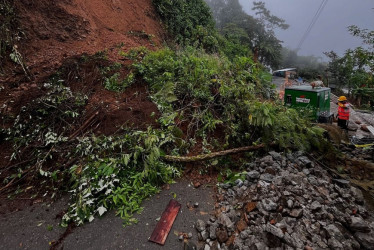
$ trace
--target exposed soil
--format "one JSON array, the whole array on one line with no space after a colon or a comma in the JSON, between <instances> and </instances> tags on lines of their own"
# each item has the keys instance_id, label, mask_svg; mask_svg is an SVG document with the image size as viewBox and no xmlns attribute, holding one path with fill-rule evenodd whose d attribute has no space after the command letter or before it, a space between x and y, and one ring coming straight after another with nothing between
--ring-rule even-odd
<instances>
[{"instance_id":1,"label":"exposed soil","mask_svg":"<svg viewBox=\"0 0 374 250\"><path fill-rule=\"evenodd\" d=\"M129 72L128 68L129 62L119 55L120 51L126 52L137 47L144 46L152 50L158 48L164 39L165 33L151 0L112 0L108 1L100 0L42 0L38 1L26 0L14 1L21 30L24 35L17 45L17 49L21 54L30 75L26 75L21 66L16 64L9 59L3 63L0 76L0 127L5 128L11 127L22 107L26 106L34 100L44 95L47 91L42 85L48 82L56 75L76 93L82 93L88 97L87 103L84 109L83 115L70 132L71 138L90 132L100 135L113 135L123 127L145 130L148 126L158 127L156 120L159 116L159 112L155 104L150 100L147 86L144 82L137 81L123 92L119 93L106 90L103 86L103 77L101 69L116 62L121 64L120 78L124 79ZM39 180L35 179L24 186L14 185L9 192L1 194L1 206L3 211L10 212L22 209L32 204L44 194L44 190L37 190ZM3 182L5 176L11 175L16 170L13 166L22 167L27 163L27 151L19 162L9 162L13 149L11 143L4 141L5 137L0 139L0 188L8 187ZM47 166L56 164L59 168L68 166L63 154L59 155L60 152L54 152L54 161L46 162ZM6 199L7 194L14 193L19 187L22 191L28 187L34 187L19 195L12 201ZM7 169L12 166L12 172Z\"/></svg>"},{"instance_id":2,"label":"exposed soil","mask_svg":"<svg viewBox=\"0 0 374 250\"><path fill-rule=\"evenodd\" d=\"M85 53L91 54L112 48L122 43L124 50L140 46L154 47L160 44L165 35L151 0L130 0L126 1L114 0L107 1L99 0L42 0L38 1L28 0L15 1L21 28L26 37L17 46L36 81L41 78L54 72L62 63L64 59ZM13 82L17 73L22 73L14 70L15 65L8 64L7 74L0 78L0 82ZM111 57L119 57L112 53ZM18 81L23 78L17 77Z\"/></svg>"}]
</instances>

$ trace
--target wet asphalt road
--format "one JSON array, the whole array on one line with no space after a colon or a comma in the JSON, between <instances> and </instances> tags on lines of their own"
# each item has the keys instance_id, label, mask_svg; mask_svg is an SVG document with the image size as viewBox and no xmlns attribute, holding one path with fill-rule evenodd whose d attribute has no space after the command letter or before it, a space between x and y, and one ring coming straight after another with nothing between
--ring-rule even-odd
<instances>
[{"instance_id":1,"label":"wet asphalt road","mask_svg":"<svg viewBox=\"0 0 374 250\"><path fill-rule=\"evenodd\" d=\"M211 215L214 207L213 192L213 188L205 186L195 189L188 180L178 180L178 182L170 185L170 189L162 191L143 203L144 209L140 215L133 216L138 219L138 223L124 228L121 218L115 216L114 212L111 212L98 219L81 227L74 229L62 242L59 247L65 249L162 249L166 250L183 249L183 243L178 239L177 232L194 233L191 241L197 244L197 237L196 230L192 227L198 218L202 219L206 221ZM64 198L51 205L45 204L34 205L22 211L0 216L0 249L49 249L49 242L58 240L65 230L65 229L58 226L60 220L55 216L65 209L68 199ZM175 221L164 246L157 245L148 241L157 223L156 219L159 218L169 202L173 197L183 205ZM187 206L188 203L192 205L197 201L199 204L198 208L190 209Z\"/></svg>"}]
</instances>

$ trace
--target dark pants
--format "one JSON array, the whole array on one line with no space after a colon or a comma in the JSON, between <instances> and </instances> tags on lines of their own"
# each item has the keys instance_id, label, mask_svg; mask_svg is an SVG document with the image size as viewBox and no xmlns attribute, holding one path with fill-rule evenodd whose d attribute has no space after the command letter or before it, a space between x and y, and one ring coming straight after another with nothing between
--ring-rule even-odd
<instances>
[{"instance_id":1,"label":"dark pants","mask_svg":"<svg viewBox=\"0 0 374 250\"><path fill-rule=\"evenodd\" d=\"M338 119L338 126L343 129L348 129L348 120L346 120Z\"/></svg>"}]
</instances>

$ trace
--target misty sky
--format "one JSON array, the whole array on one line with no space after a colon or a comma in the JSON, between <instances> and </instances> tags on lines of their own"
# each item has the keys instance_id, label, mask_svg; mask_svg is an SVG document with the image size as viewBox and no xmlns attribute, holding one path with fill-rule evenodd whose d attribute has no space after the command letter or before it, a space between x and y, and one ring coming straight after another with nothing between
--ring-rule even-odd
<instances>
[{"instance_id":1,"label":"misty sky","mask_svg":"<svg viewBox=\"0 0 374 250\"><path fill-rule=\"evenodd\" d=\"M349 34L347 27L351 25L356 25L361 28L366 28L370 30L374 30L374 0L329 0L327 4L313 28L308 37L303 44L298 54L301 55L312 55L324 57L323 52L334 50L336 52L341 55L347 48L354 48L361 45L360 39L354 37ZM297 46L323 0L263 0L272 14L282 18L290 25L290 29L277 31L277 37L284 42L284 46L295 50ZM253 0L239 0L246 12L252 14Z\"/></svg>"}]
</instances>

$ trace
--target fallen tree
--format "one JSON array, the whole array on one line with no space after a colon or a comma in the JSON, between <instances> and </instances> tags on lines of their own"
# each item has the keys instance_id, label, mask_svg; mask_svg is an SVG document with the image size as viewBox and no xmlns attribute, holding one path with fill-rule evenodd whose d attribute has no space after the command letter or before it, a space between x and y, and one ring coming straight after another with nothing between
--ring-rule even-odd
<instances>
[{"instance_id":1,"label":"fallen tree","mask_svg":"<svg viewBox=\"0 0 374 250\"><path fill-rule=\"evenodd\" d=\"M265 144L261 144L259 145L242 147L216 152L211 153L209 154L205 154L194 156L174 156L166 155L164 156L164 160L170 162L185 162L185 163L189 162L193 162L204 161L223 156L235 154L245 152L254 151L265 148L266 146ZM275 145L274 143L269 145L271 146Z\"/></svg>"}]
</instances>

